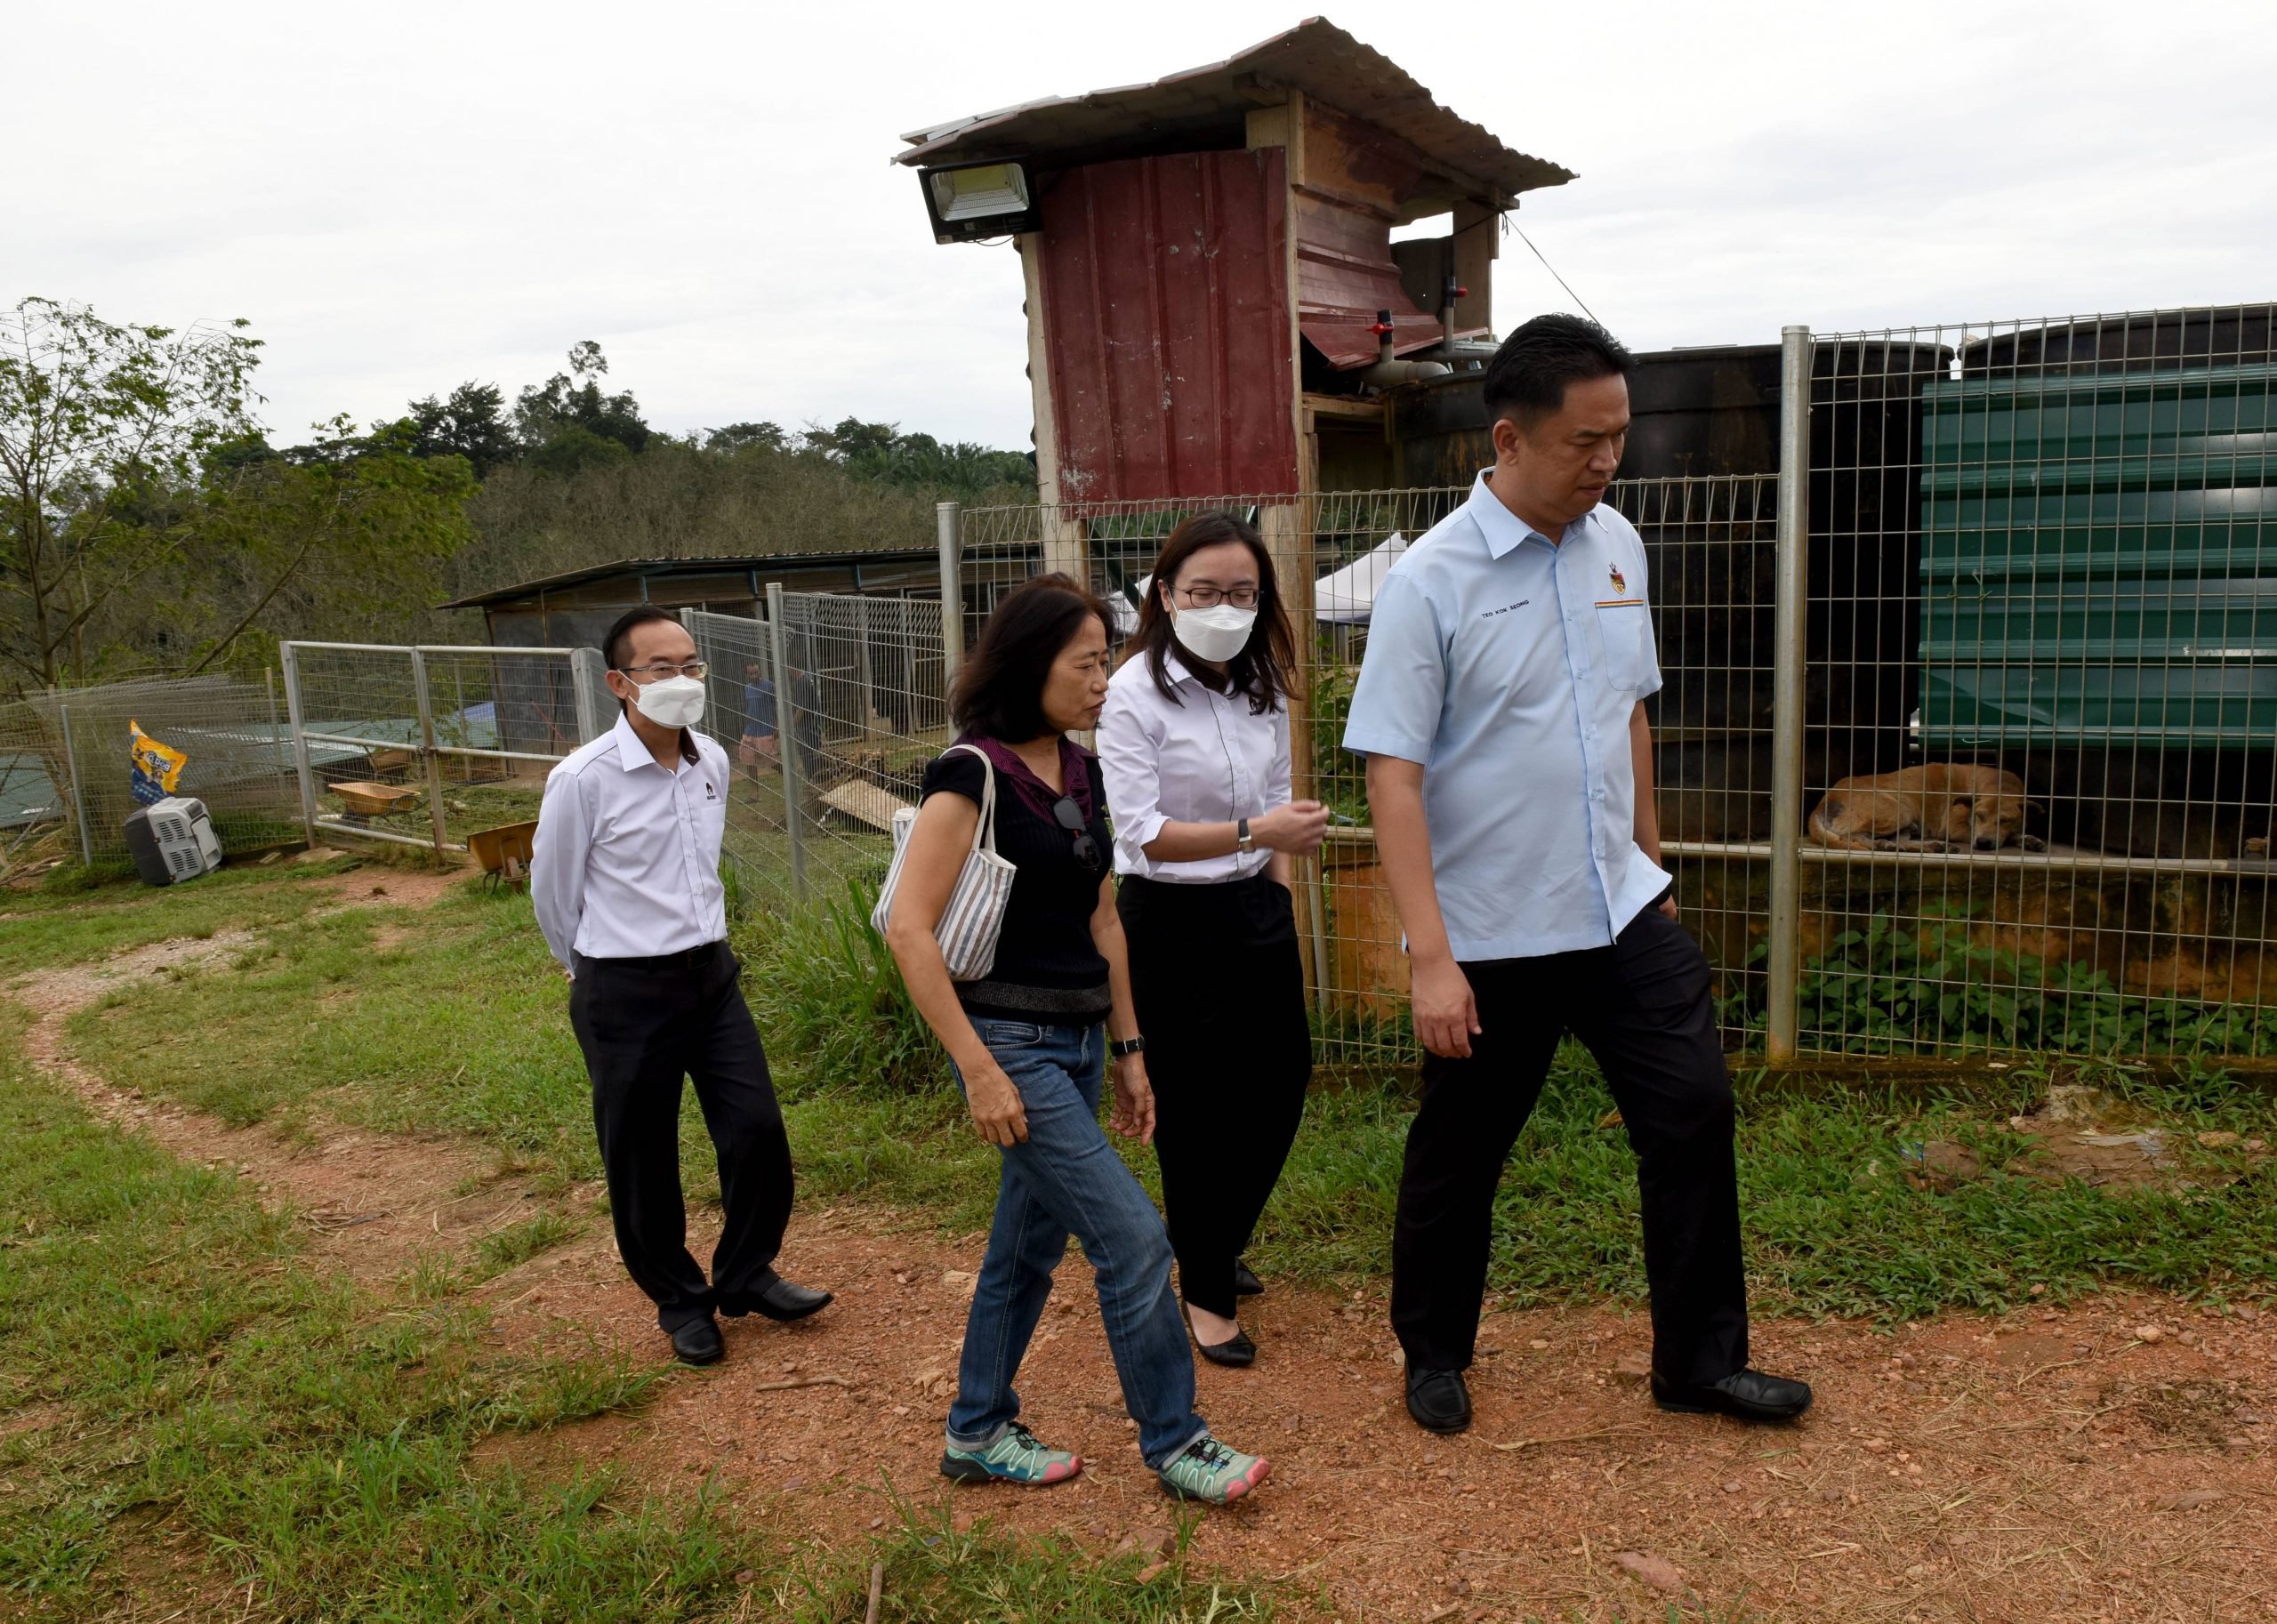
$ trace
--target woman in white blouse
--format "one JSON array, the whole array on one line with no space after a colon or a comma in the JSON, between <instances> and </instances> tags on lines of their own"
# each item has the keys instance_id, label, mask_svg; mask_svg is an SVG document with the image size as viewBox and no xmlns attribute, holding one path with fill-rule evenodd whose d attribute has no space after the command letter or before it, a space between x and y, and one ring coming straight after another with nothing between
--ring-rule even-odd
<instances>
[{"instance_id":1,"label":"woman in white blouse","mask_svg":"<svg viewBox=\"0 0 2277 1624\"><path fill-rule=\"evenodd\" d=\"M1114 860L1134 1000L1157 1103L1156 1137L1166 1218L1193 1335L1203 1355L1221 1365L1249 1366L1257 1352L1237 1321L1237 1298L1263 1289L1241 1259L1299 1125L1312 1058L1291 887L1291 858L1318 848L1328 816L1317 801L1293 801L1288 700L1296 653L1266 549L1254 528L1229 513L1208 513L1185 520L1165 542L1131 646L1112 681L1096 735L1114 835Z\"/></svg>"}]
</instances>

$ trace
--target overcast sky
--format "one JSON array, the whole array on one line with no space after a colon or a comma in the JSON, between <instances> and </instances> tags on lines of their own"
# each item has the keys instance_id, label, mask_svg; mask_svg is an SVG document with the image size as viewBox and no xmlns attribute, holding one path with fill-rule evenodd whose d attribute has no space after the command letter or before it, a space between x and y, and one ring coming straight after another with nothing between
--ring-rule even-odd
<instances>
[{"instance_id":1,"label":"overcast sky","mask_svg":"<svg viewBox=\"0 0 2277 1624\"><path fill-rule=\"evenodd\" d=\"M245 316L264 340L264 418L280 438L342 410L368 421L471 378L514 390L554 371L571 342L595 338L655 423L677 430L767 418L791 427L857 414L952 438L1026 447L1030 426L1018 261L1010 248L934 245L913 176L889 164L900 132L1026 100L1135 82L1222 58L1299 21L1301 3L664 4L157 5L83 0L13 13L0 127L12 163L0 292L84 301L112 318L173 323ZM1573 183L1527 195L1516 221L1598 317L1635 348L1774 340L1785 321L1829 329L2277 298L2277 33L2265 4L2091 4L1442 5L1346 0L1325 14L1514 147L1579 172ZM1496 329L1571 302L1515 237L1497 269Z\"/></svg>"}]
</instances>

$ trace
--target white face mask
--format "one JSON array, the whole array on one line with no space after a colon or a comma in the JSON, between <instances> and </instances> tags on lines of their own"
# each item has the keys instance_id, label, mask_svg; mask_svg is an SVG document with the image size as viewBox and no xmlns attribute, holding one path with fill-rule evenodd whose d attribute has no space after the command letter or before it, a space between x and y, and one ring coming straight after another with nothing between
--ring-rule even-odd
<instances>
[{"instance_id":1,"label":"white face mask","mask_svg":"<svg viewBox=\"0 0 2277 1624\"><path fill-rule=\"evenodd\" d=\"M633 703L646 719L664 728L682 728L694 727L703 716L707 691L704 680L676 675L639 687Z\"/></svg>"},{"instance_id":2,"label":"white face mask","mask_svg":"<svg viewBox=\"0 0 2277 1624\"><path fill-rule=\"evenodd\" d=\"M1214 664L1232 660L1246 647L1259 611L1222 604L1204 607L1173 609L1173 632L1178 642L1197 659Z\"/></svg>"}]
</instances>

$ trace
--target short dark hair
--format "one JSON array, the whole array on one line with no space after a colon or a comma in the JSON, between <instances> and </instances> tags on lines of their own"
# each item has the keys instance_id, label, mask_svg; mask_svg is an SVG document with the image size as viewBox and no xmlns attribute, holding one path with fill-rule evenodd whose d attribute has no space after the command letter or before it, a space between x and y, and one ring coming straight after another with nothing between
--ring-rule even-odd
<instances>
[{"instance_id":1,"label":"short dark hair","mask_svg":"<svg viewBox=\"0 0 2277 1624\"><path fill-rule=\"evenodd\" d=\"M1042 710L1042 692L1052 664L1090 619L1098 619L1105 630L1114 625L1106 606L1070 576L1055 573L1032 577L999 601L955 679L950 699L951 717L963 734L1017 743L1036 738L1052 731Z\"/></svg>"},{"instance_id":2,"label":"short dark hair","mask_svg":"<svg viewBox=\"0 0 2277 1624\"><path fill-rule=\"evenodd\" d=\"M1174 703L1180 703L1164 664L1175 638L1171 615L1163 607L1161 590L1172 585L1194 553L1207 547L1236 541L1249 549L1259 568L1258 622L1248 646L1227 663L1227 694L1246 695L1254 714L1276 710L1291 690L1291 674L1297 668L1295 645L1279 594L1272 559L1256 527L1232 512L1211 511L1188 517L1172 530L1154 566L1128 658L1145 657L1158 689ZM1216 687L1215 674L1190 658L1184 662L1201 682Z\"/></svg>"},{"instance_id":3,"label":"short dark hair","mask_svg":"<svg viewBox=\"0 0 2277 1624\"><path fill-rule=\"evenodd\" d=\"M622 671L630 655L629 641L631 633L640 625L660 622L680 624L680 616L672 611L653 605L642 605L628 610L613 623L604 636L602 648L607 668Z\"/></svg>"},{"instance_id":4,"label":"short dark hair","mask_svg":"<svg viewBox=\"0 0 2277 1624\"><path fill-rule=\"evenodd\" d=\"M1514 330L1501 344L1485 370L1482 396L1491 422L1509 417L1524 429L1561 408L1570 382L1617 375L1627 378L1635 371L1634 357L1597 322L1570 314L1550 314L1536 317Z\"/></svg>"}]
</instances>

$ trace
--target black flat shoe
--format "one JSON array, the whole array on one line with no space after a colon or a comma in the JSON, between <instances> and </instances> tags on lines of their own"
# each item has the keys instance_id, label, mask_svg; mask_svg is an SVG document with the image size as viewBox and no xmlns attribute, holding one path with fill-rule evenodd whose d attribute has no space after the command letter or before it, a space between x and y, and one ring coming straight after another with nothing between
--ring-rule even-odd
<instances>
[{"instance_id":1,"label":"black flat shoe","mask_svg":"<svg viewBox=\"0 0 2277 1624\"><path fill-rule=\"evenodd\" d=\"M1418 1425L1436 1434L1451 1435L1467 1430L1472 1422L1472 1406L1462 1372L1442 1370L1411 1369L1406 1377L1406 1403L1409 1412Z\"/></svg>"},{"instance_id":2,"label":"black flat shoe","mask_svg":"<svg viewBox=\"0 0 2277 1624\"><path fill-rule=\"evenodd\" d=\"M1257 1297L1264 1294L1265 1288L1261 1281L1245 1262L1237 1260L1234 1271L1234 1290L1237 1297Z\"/></svg>"},{"instance_id":3,"label":"black flat shoe","mask_svg":"<svg viewBox=\"0 0 2277 1624\"><path fill-rule=\"evenodd\" d=\"M720 1312L731 1318L754 1313L776 1323L791 1323L814 1314L834 1299L833 1292L809 1289L786 1281L769 1270L765 1283L757 1292L720 1302Z\"/></svg>"},{"instance_id":4,"label":"black flat shoe","mask_svg":"<svg viewBox=\"0 0 2277 1624\"><path fill-rule=\"evenodd\" d=\"M707 1314L703 1318L688 1322L669 1332L673 1351L681 1363L694 1366L713 1364L722 1359L724 1349L721 1335L714 1319Z\"/></svg>"},{"instance_id":5,"label":"black flat shoe","mask_svg":"<svg viewBox=\"0 0 2277 1624\"><path fill-rule=\"evenodd\" d=\"M1808 1410L1814 1395L1806 1383L1771 1376L1751 1369L1744 1369L1708 1387L1678 1387L1666 1382L1655 1372L1650 1380L1653 1401L1662 1411L1690 1414L1719 1413L1749 1422L1774 1424L1793 1421Z\"/></svg>"}]
</instances>

